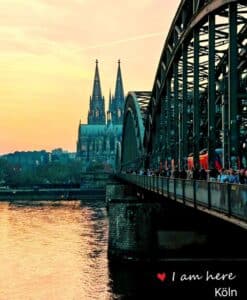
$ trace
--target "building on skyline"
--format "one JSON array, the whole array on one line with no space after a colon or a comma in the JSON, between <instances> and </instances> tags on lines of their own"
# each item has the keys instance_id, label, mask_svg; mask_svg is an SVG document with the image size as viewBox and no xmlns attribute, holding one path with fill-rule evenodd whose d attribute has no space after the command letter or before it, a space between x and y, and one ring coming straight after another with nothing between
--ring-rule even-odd
<instances>
[{"instance_id":1,"label":"building on skyline","mask_svg":"<svg viewBox=\"0 0 247 300\"><path fill-rule=\"evenodd\" d=\"M9 153L1 156L2 159L7 160L10 164L14 165L19 168L24 169L26 169L42 165L44 165L50 162L50 153L44 150L40 150L42 151L16 151L13 153Z\"/></svg>"},{"instance_id":2,"label":"building on skyline","mask_svg":"<svg viewBox=\"0 0 247 300\"><path fill-rule=\"evenodd\" d=\"M0 156L0 158L5 160L9 163L15 166L20 169L28 169L34 167L46 165L53 162L64 163L66 164L70 161L75 160L76 156L76 153L66 151L61 148L58 148L51 150L51 153L45 150L35 151L16 151L12 153L8 153Z\"/></svg>"},{"instance_id":3,"label":"building on skyline","mask_svg":"<svg viewBox=\"0 0 247 300\"><path fill-rule=\"evenodd\" d=\"M64 150L61 148L56 148L51 151L51 161L53 162L68 163L70 161L75 160L76 156L76 153L72 152L67 152L69 151Z\"/></svg>"},{"instance_id":4,"label":"building on skyline","mask_svg":"<svg viewBox=\"0 0 247 300\"><path fill-rule=\"evenodd\" d=\"M122 126L124 106L124 100L125 102L122 76L121 72L120 59L118 62L117 77L115 87L115 94L112 96L110 91L108 111L106 115L105 108L105 100L101 90L100 76L99 73L98 60L96 60L95 74L94 78L92 95L90 99L88 116L88 120L87 124L79 124L77 146L77 156L84 164L86 168L92 163L101 163L114 169L117 144L121 141L122 133Z\"/></svg>"}]
</instances>

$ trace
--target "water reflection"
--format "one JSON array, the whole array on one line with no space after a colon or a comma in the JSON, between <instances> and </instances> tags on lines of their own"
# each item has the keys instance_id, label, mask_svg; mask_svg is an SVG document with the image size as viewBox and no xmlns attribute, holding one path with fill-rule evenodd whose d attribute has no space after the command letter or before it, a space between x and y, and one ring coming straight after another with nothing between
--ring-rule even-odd
<instances>
[{"instance_id":1,"label":"water reflection","mask_svg":"<svg viewBox=\"0 0 247 300\"><path fill-rule=\"evenodd\" d=\"M107 245L107 219L103 203L83 203L79 201L61 202L49 202L34 202L0 203L0 235L1 239L0 248L0 264L1 268L0 277L0 300L45 299L63 300L74 299L106 299L111 297L108 288Z\"/></svg>"}]
</instances>

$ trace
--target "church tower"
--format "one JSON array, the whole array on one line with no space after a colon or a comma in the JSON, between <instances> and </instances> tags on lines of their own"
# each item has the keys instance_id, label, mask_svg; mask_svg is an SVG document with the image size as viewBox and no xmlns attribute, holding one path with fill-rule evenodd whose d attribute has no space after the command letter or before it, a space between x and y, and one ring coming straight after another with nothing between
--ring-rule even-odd
<instances>
[{"instance_id":1,"label":"church tower","mask_svg":"<svg viewBox=\"0 0 247 300\"><path fill-rule=\"evenodd\" d=\"M91 125L105 125L106 120L105 113L105 102L104 97L102 97L101 87L98 66L98 60L96 60L95 77L94 75L93 91L92 95L90 98L90 106L88 114L88 124Z\"/></svg>"},{"instance_id":2,"label":"church tower","mask_svg":"<svg viewBox=\"0 0 247 300\"><path fill-rule=\"evenodd\" d=\"M120 60L119 59L118 64L117 76L115 88L115 93L114 98L113 96L110 102L109 109L109 110L111 114L111 120L113 125L121 125L123 121L124 105L124 100L125 102L124 95L123 84L121 70L120 64Z\"/></svg>"}]
</instances>

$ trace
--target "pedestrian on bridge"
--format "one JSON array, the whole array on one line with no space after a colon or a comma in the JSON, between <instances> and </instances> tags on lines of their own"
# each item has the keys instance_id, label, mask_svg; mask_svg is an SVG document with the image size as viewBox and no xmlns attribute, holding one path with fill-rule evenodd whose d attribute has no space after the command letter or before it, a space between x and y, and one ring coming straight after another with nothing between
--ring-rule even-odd
<instances>
[{"instance_id":1,"label":"pedestrian on bridge","mask_svg":"<svg viewBox=\"0 0 247 300\"><path fill-rule=\"evenodd\" d=\"M185 169L186 168L182 168L182 170L180 172L179 177L182 179L187 179L187 173Z\"/></svg>"},{"instance_id":2,"label":"pedestrian on bridge","mask_svg":"<svg viewBox=\"0 0 247 300\"><path fill-rule=\"evenodd\" d=\"M175 178L179 178L180 176L178 175L180 175L177 167L176 167L173 173L173 177Z\"/></svg>"},{"instance_id":3,"label":"pedestrian on bridge","mask_svg":"<svg viewBox=\"0 0 247 300\"><path fill-rule=\"evenodd\" d=\"M207 173L205 169L203 168L202 167L199 173L199 180L207 180Z\"/></svg>"},{"instance_id":4,"label":"pedestrian on bridge","mask_svg":"<svg viewBox=\"0 0 247 300\"><path fill-rule=\"evenodd\" d=\"M228 183L229 181L229 176L228 171L223 168L220 172L221 173L217 176L219 177L217 178L220 183Z\"/></svg>"},{"instance_id":5,"label":"pedestrian on bridge","mask_svg":"<svg viewBox=\"0 0 247 300\"><path fill-rule=\"evenodd\" d=\"M200 179L200 175L199 168L197 167L195 168L193 168L192 171L192 179L195 180L199 180Z\"/></svg>"},{"instance_id":6,"label":"pedestrian on bridge","mask_svg":"<svg viewBox=\"0 0 247 300\"><path fill-rule=\"evenodd\" d=\"M239 183L239 175L232 169L230 169L229 172L229 183Z\"/></svg>"}]
</instances>

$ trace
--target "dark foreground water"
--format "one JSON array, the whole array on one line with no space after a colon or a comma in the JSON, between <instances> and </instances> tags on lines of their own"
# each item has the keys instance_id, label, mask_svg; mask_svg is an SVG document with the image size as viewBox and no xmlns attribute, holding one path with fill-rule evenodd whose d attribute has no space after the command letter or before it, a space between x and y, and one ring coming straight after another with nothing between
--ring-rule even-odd
<instances>
[{"instance_id":1,"label":"dark foreground water","mask_svg":"<svg viewBox=\"0 0 247 300\"><path fill-rule=\"evenodd\" d=\"M60 300L127 299L191 299L195 293L197 299L220 299L222 294L224 299L247 299L244 295L245 290L241 286L246 280L246 269L241 273L238 267L243 264L228 262L221 263L209 262L184 263L178 262L160 263L153 266L134 265L130 266L122 266L111 264L107 261L108 223L104 202L82 202L78 201L58 202L49 201L39 202L26 202L0 202L0 300ZM219 290L215 298L215 288L227 288L227 292L233 294L224 298L225 290ZM229 275L224 279L212 279L217 273ZM235 298L235 289L238 293Z\"/></svg>"}]
</instances>

